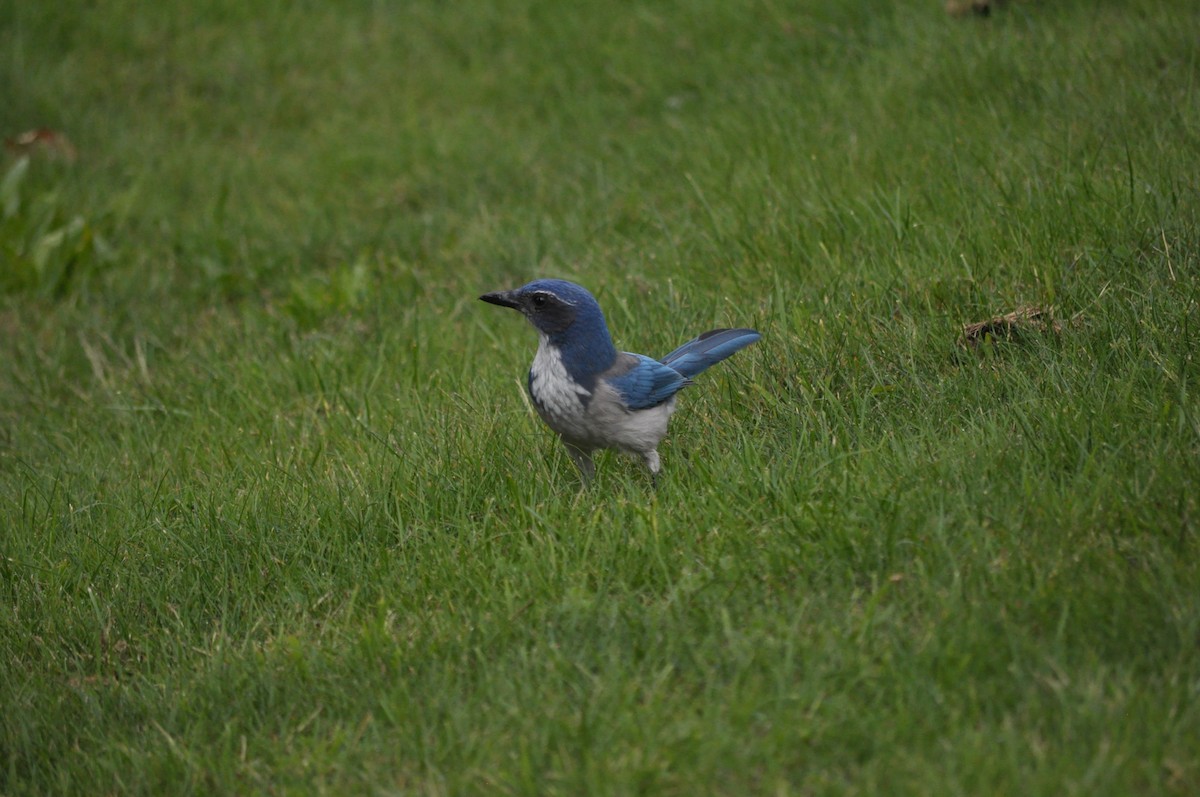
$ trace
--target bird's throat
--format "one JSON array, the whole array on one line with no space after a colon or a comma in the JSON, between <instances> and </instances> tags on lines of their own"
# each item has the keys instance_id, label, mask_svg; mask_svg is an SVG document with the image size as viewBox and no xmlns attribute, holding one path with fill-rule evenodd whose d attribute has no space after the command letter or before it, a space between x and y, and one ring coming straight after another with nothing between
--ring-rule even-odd
<instances>
[{"instance_id":1,"label":"bird's throat","mask_svg":"<svg viewBox=\"0 0 1200 797\"><path fill-rule=\"evenodd\" d=\"M591 389L575 379L565 365L562 350L553 344L547 336L541 335L539 346L529 373L529 393L542 414L560 418L569 417L583 413L591 396Z\"/></svg>"}]
</instances>

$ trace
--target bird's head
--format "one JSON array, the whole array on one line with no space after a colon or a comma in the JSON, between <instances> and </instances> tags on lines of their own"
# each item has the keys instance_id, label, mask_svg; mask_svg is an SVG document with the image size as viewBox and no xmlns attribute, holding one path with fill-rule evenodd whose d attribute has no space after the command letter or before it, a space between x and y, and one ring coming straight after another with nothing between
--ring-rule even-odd
<instances>
[{"instance_id":1,"label":"bird's head","mask_svg":"<svg viewBox=\"0 0 1200 797\"><path fill-rule=\"evenodd\" d=\"M562 363L575 382L590 389L596 376L610 367L617 357L602 311L594 298L585 288L567 281L555 279L541 279L514 290L489 293L480 297L482 301L519 310L539 332L543 345L548 344L559 353Z\"/></svg>"},{"instance_id":2,"label":"bird's head","mask_svg":"<svg viewBox=\"0 0 1200 797\"><path fill-rule=\"evenodd\" d=\"M556 279L540 279L513 290L492 292L479 297L482 301L515 309L521 312L539 332L553 340L559 340L573 331L594 333L597 327L607 332L602 313L596 300L585 288L567 281Z\"/></svg>"}]
</instances>

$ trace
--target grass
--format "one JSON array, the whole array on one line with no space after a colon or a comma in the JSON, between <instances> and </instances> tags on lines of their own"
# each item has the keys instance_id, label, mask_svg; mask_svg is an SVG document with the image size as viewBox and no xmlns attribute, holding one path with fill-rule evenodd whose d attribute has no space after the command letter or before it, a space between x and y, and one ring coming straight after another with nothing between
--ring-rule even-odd
<instances>
[{"instance_id":1,"label":"grass","mask_svg":"<svg viewBox=\"0 0 1200 797\"><path fill-rule=\"evenodd\" d=\"M206 4L0 4L0 133L50 126L71 136L79 159L6 159L0 209L0 793L841 794L1194 794L1200 787L1200 491L1200 303L1200 73L1193 2L1014 2L986 19L952 19L935 2L577 3L240 4ZM595 488L581 492L570 462L521 397L536 339L521 320L474 300L480 293L552 274L582 281L600 297L619 347L660 354L709 326L754 325L765 339L702 377L680 400L656 491L634 461L602 456ZM961 325L1029 306L1051 307L1061 329L960 346Z\"/></svg>"}]
</instances>

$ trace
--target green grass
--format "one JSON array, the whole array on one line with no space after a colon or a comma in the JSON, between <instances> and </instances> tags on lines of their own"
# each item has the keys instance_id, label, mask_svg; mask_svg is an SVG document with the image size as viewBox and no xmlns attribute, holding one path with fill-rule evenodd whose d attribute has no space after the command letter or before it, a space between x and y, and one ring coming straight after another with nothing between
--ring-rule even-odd
<instances>
[{"instance_id":1,"label":"green grass","mask_svg":"<svg viewBox=\"0 0 1200 797\"><path fill-rule=\"evenodd\" d=\"M443 3L224 3L0 3L0 134L50 126L72 137L79 160L4 160L0 235L0 793L814 794L1189 795L1200 792L1200 362L1200 8L1188 0L1015 2L986 19L952 19L937 2ZM475 298L538 276L575 278L598 294L620 347L659 355L709 326L755 325L764 340L703 376L680 400L657 491L634 461L603 455L595 488L581 492L570 462L521 397L536 338L523 321ZM961 325L1029 305L1050 307L1062 328L964 349Z\"/></svg>"}]
</instances>

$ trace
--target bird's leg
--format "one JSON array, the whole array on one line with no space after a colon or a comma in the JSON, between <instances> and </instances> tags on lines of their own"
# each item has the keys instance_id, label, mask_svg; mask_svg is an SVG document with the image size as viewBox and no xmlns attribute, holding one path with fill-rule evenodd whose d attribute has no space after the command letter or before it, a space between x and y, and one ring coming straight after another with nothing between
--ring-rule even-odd
<instances>
[{"instance_id":1,"label":"bird's leg","mask_svg":"<svg viewBox=\"0 0 1200 797\"><path fill-rule=\"evenodd\" d=\"M660 457L656 450L651 450L643 453L643 459L650 472L653 486L657 489L658 483L658 476L661 470Z\"/></svg>"},{"instance_id":2,"label":"bird's leg","mask_svg":"<svg viewBox=\"0 0 1200 797\"><path fill-rule=\"evenodd\" d=\"M569 455L580 472L584 487L590 485L595 473L595 468L590 450L584 449L577 446L564 440L564 444Z\"/></svg>"}]
</instances>

